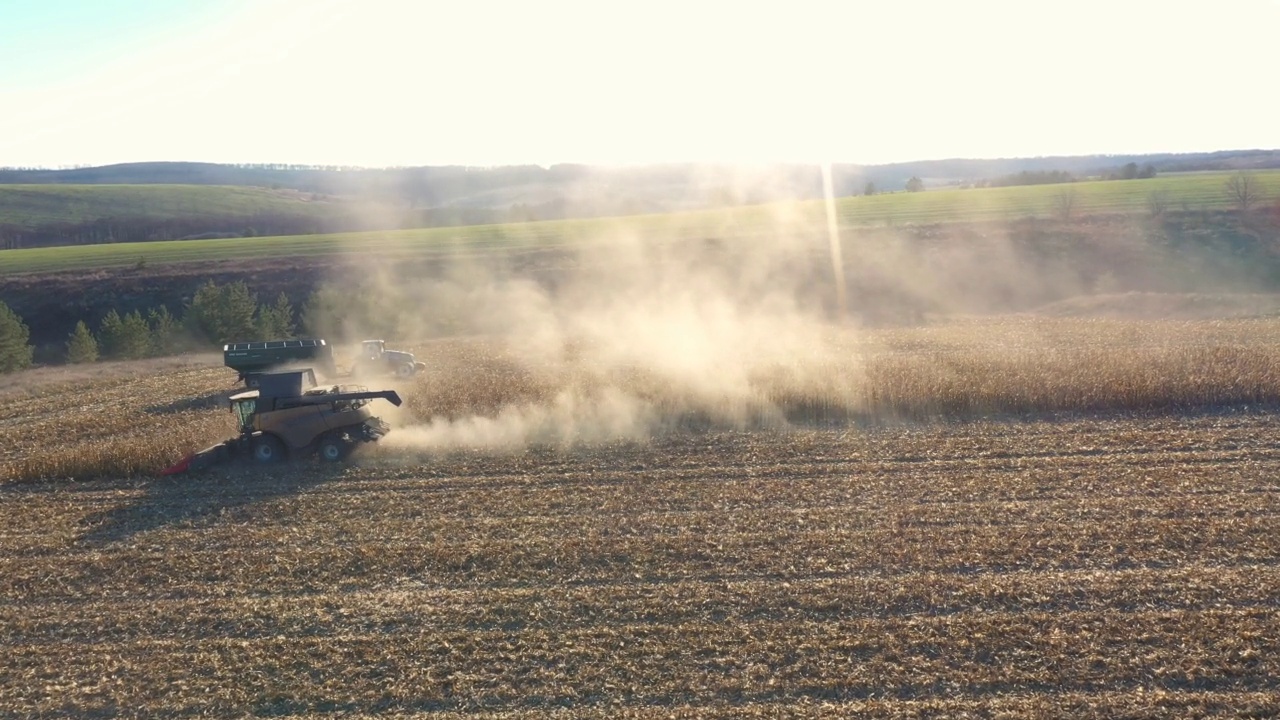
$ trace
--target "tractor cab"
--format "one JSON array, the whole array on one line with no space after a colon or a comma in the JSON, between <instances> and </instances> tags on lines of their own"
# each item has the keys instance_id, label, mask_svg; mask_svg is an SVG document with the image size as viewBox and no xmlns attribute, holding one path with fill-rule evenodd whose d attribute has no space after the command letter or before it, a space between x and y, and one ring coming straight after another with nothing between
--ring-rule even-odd
<instances>
[{"instance_id":1,"label":"tractor cab","mask_svg":"<svg viewBox=\"0 0 1280 720\"><path fill-rule=\"evenodd\" d=\"M376 362L382 360L385 352L385 340L364 340L361 345L361 356L363 361L370 362Z\"/></svg>"}]
</instances>

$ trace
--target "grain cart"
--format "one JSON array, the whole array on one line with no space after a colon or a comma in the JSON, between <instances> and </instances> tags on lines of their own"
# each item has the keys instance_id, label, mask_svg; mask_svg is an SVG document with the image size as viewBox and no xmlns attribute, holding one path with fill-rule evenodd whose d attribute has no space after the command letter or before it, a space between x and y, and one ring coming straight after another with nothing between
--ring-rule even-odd
<instances>
[{"instance_id":1,"label":"grain cart","mask_svg":"<svg viewBox=\"0 0 1280 720\"><path fill-rule=\"evenodd\" d=\"M426 368L425 363L416 361L415 356L410 352L386 349L384 340L366 340L361 343L361 351L353 367L352 374L393 373L401 377L409 377Z\"/></svg>"},{"instance_id":2,"label":"grain cart","mask_svg":"<svg viewBox=\"0 0 1280 720\"><path fill-rule=\"evenodd\" d=\"M248 387L257 387L257 379L263 373L292 364L304 364L319 368L329 376L336 375L333 359L332 347L323 339L293 339L232 343L224 345L224 364L239 373L239 380L244 381Z\"/></svg>"},{"instance_id":3,"label":"grain cart","mask_svg":"<svg viewBox=\"0 0 1280 720\"><path fill-rule=\"evenodd\" d=\"M372 413L368 406L374 399L384 399L399 407L402 401L393 390L371 391L359 386L315 386L314 371L307 370L258 374L258 388L230 396L230 407L240 426L240 434L236 437L193 454L160 473L167 476L238 459L248 459L264 464L315 454L324 462L334 462L344 459L355 445L378 440L390 431L390 426Z\"/></svg>"}]
</instances>

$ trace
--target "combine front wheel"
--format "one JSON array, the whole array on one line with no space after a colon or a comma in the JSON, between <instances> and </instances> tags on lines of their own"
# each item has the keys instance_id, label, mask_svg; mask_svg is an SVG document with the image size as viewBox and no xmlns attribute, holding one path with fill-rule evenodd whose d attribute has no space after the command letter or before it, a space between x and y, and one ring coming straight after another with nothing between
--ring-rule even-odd
<instances>
[{"instance_id":1,"label":"combine front wheel","mask_svg":"<svg viewBox=\"0 0 1280 720\"><path fill-rule=\"evenodd\" d=\"M283 444L275 437L268 435L262 435L254 439L252 446L252 454L255 461L262 464L276 463L283 460L285 452Z\"/></svg>"},{"instance_id":2,"label":"combine front wheel","mask_svg":"<svg viewBox=\"0 0 1280 720\"><path fill-rule=\"evenodd\" d=\"M342 437L330 435L323 439L318 446L317 453L320 459L325 462L337 462L345 458L350 449L350 442Z\"/></svg>"}]
</instances>

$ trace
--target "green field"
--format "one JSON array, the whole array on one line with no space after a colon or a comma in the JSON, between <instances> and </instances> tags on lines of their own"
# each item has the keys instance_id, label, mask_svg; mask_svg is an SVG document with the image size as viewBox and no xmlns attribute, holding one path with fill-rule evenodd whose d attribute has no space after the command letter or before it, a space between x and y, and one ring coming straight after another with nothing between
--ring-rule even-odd
<instances>
[{"instance_id":1,"label":"green field","mask_svg":"<svg viewBox=\"0 0 1280 720\"><path fill-rule=\"evenodd\" d=\"M332 203L311 201L309 194L288 190L231 186L157 185L0 185L0 225L31 228L55 224L76 224L114 217L144 218L162 220L180 218L246 218L268 214L278 214L329 217L337 209Z\"/></svg>"},{"instance_id":2,"label":"green field","mask_svg":"<svg viewBox=\"0 0 1280 720\"><path fill-rule=\"evenodd\" d=\"M818 200L655 215L304 236L265 237L70 246L0 251L0 274L77 270L134 265L303 256L315 257L360 253L450 253L512 247L541 247L622 237L674 241L692 238L746 239L765 234L823 232L825 206ZM841 227L855 227L997 220L1057 214L1065 194L1072 196L1072 215L1146 213L1153 194L1165 195L1170 210L1228 209L1233 205L1223 189L1228 173L1187 173L1145 180L1081 182L1069 184L976 189L950 189L838 199L837 212ZM227 203L259 201L265 191L251 189L168 186L170 202L197 203L196 196L220 192ZM60 192L82 192L95 203L113 195L144 190L137 186L61 187ZM1280 193L1280 171L1257 172L1269 203ZM25 188L0 188L0 208L6 195Z\"/></svg>"},{"instance_id":3,"label":"green field","mask_svg":"<svg viewBox=\"0 0 1280 720\"><path fill-rule=\"evenodd\" d=\"M1233 203L1224 191L1224 186L1231 173L1174 173L1144 180L1089 181L1066 184L960 190L952 189L915 193L903 193L843 199L838 213L843 224L888 223L929 223L955 221L1000 219L1028 216L1047 216L1057 214L1064 193L1074 196L1072 212L1079 215L1118 213L1144 213L1153 194L1165 194L1171 211L1232 208ZM1268 202L1280 195L1280 171L1269 170L1255 173L1263 187Z\"/></svg>"},{"instance_id":4,"label":"green field","mask_svg":"<svg viewBox=\"0 0 1280 720\"><path fill-rule=\"evenodd\" d=\"M447 254L517 246L544 247L590 237L603 224L580 221L555 221L532 223L308 235L65 246L16 250L0 250L0 275L116 267L144 264L204 262L262 258L316 257L354 254L437 253Z\"/></svg>"}]
</instances>

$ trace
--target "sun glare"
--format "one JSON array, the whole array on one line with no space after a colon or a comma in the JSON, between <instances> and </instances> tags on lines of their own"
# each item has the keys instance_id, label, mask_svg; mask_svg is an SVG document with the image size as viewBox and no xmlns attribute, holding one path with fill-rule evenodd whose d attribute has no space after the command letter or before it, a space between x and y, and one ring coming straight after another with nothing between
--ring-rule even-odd
<instances>
[{"instance_id":1,"label":"sun glare","mask_svg":"<svg viewBox=\"0 0 1280 720\"><path fill-rule=\"evenodd\" d=\"M1240 3L1237 14L1142 3L1078 3L1066 8L995 2L895 5L813 2L766 6L721 2L626 5L577 2L420 3L391 0L276 0L269 2L230 2L216 20L140 47L119 48L118 56L36 87L0 84L0 102L15 111L0 115L0 153L8 164L90 163L154 159L391 165L432 164L719 162L878 162L945 157L1186 150L1277 144L1256 72L1265 66L1266 28L1280 25L1277 3ZM1195 41L1195 54L1172 51ZM1195 87L1196 103L1180 102Z\"/></svg>"}]
</instances>

